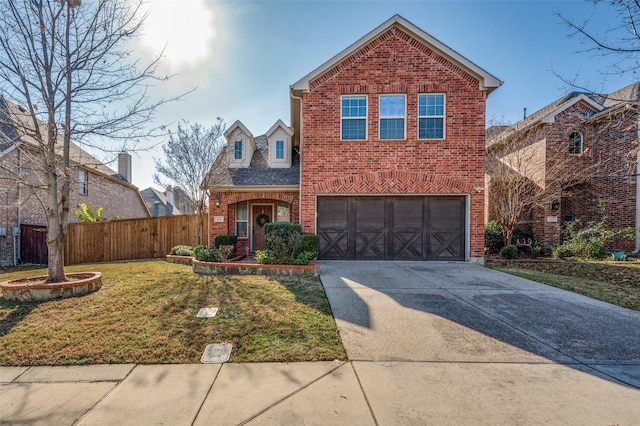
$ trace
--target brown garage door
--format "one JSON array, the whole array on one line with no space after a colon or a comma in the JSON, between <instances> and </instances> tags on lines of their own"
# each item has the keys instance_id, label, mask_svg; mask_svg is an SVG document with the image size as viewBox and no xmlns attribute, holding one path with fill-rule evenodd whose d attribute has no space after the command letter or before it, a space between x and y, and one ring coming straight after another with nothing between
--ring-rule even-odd
<instances>
[{"instance_id":1,"label":"brown garage door","mask_svg":"<svg viewBox=\"0 0 640 426\"><path fill-rule=\"evenodd\" d=\"M320 259L331 259L410 260L465 260L465 198L450 196L364 197L334 197L324 196L317 199L317 225L320 247Z\"/></svg>"}]
</instances>

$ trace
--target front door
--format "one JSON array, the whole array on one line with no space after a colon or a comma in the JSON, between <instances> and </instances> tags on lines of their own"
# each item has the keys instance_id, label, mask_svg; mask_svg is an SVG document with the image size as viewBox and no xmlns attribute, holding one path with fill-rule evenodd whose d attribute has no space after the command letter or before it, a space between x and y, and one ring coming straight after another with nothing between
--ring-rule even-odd
<instances>
[{"instance_id":1,"label":"front door","mask_svg":"<svg viewBox=\"0 0 640 426\"><path fill-rule=\"evenodd\" d=\"M264 224L273 221L273 205L258 205L252 205L252 226L253 246L252 244L253 251L259 250L263 250L266 248L264 234Z\"/></svg>"}]
</instances>

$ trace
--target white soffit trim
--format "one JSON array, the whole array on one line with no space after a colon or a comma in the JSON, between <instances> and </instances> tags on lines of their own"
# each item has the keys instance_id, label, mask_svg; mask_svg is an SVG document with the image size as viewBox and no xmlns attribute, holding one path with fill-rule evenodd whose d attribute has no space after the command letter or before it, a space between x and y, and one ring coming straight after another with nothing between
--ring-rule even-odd
<instances>
[{"instance_id":1,"label":"white soffit trim","mask_svg":"<svg viewBox=\"0 0 640 426\"><path fill-rule=\"evenodd\" d=\"M478 78L480 82L479 90L488 90L489 93L499 87L503 82L488 72L467 59L449 47L413 24L401 16L396 14L392 17L341 52L333 57L298 81L291 86L292 91L309 91L309 86L311 81L320 76L370 42L394 25L398 26L412 36L430 48L456 65Z\"/></svg>"},{"instance_id":2,"label":"white soffit trim","mask_svg":"<svg viewBox=\"0 0 640 426\"><path fill-rule=\"evenodd\" d=\"M274 125L264 134L267 138L271 136L278 128L282 128L290 137L293 136L294 132L293 131L290 127L286 126L284 122L280 119L278 119Z\"/></svg>"},{"instance_id":3,"label":"white soffit trim","mask_svg":"<svg viewBox=\"0 0 640 426\"><path fill-rule=\"evenodd\" d=\"M224 134L225 138L229 138L232 133L238 128L246 135L250 138L253 139L253 135L252 134L244 125L240 120L236 120L227 130Z\"/></svg>"},{"instance_id":4,"label":"white soffit trim","mask_svg":"<svg viewBox=\"0 0 640 426\"><path fill-rule=\"evenodd\" d=\"M603 111L604 107L586 95L584 94L580 94L559 106L540 120L541 122L546 123L553 123L555 120L555 116L580 101L583 101L599 112L599 111Z\"/></svg>"}]
</instances>

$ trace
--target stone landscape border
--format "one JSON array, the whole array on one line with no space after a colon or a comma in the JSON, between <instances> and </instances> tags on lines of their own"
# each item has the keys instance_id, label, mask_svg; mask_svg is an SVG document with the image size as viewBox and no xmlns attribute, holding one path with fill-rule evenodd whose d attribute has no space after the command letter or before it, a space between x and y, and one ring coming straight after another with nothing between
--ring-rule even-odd
<instances>
[{"instance_id":1,"label":"stone landscape border","mask_svg":"<svg viewBox=\"0 0 640 426\"><path fill-rule=\"evenodd\" d=\"M219 274L234 275L258 275L281 276L302 276L317 277L320 273L320 266L316 261L312 261L307 265L293 265L263 264L248 262L238 262L246 256L237 257L226 262L209 262L199 261L194 258L189 256L167 255L166 258L168 262L187 265L191 265L194 273L205 275L215 275Z\"/></svg>"},{"instance_id":2,"label":"stone landscape border","mask_svg":"<svg viewBox=\"0 0 640 426\"><path fill-rule=\"evenodd\" d=\"M43 301L58 298L63 298L81 295L99 290L102 286L102 273L98 272L80 272L64 274L70 279L68 281L56 283L44 283L48 276L41 276L16 279L0 283L0 287L2 290L2 295L5 300L32 301Z\"/></svg>"}]
</instances>

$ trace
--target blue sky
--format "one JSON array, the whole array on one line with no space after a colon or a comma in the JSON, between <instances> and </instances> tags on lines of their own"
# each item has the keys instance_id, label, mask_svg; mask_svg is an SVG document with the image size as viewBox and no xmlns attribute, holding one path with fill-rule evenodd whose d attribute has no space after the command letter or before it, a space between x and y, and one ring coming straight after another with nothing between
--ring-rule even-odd
<instances>
[{"instance_id":1,"label":"blue sky","mask_svg":"<svg viewBox=\"0 0 640 426\"><path fill-rule=\"evenodd\" d=\"M158 113L158 122L170 124L182 119L208 126L220 115L228 125L239 119L256 135L263 134L279 118L289 124L289 86L397 13L470 60L502 80L504 84L488 97L487 118L512 123L522 118L523 108L532 113L572 90L554 72L601 93L611 92L633 82L633 76L602 76L610 60L591 52L578 53L586 48L579 38L570 38L571 32L554 12L579 20L588 19L597 10L597 17L591 21L594 31L603 33L608 26L618 22L608 8L585 1L360 1L182 0L151 0L147 33L136 47L141 56L149 55L166 44L164 64L161 72L175 75L168 83L155 87L154 95L169 95L196 88L184 101L165 106ZM133 182L142 189L152 185L153 157L160 157L161 150L133 154Z\"/></svg>"}]
</instances>

